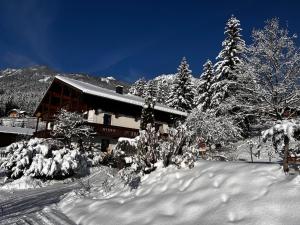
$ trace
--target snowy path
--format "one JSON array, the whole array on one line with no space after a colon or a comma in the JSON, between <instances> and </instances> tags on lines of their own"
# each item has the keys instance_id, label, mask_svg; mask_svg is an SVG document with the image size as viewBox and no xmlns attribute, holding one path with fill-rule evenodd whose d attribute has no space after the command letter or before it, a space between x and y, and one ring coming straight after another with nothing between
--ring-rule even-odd
<instances>
[{"instance_id":1,"label":"snowy path","mask_svg":"<svg viewBox=\"0 0 300 225\"><path fill-rule=\"evenodd\" d=\"M50 206L59 202L62 195L79 187L79 184L59 184L48 187L30 190L14 191L16 192L5 191L1 190L0 193L1 200L0 201L0 224L75 224L70 219L60 212L47 206Z\"/></svg>"},{"instance_id":2,"label":"snowy path","mask_svg":"<svg viewBox=\"0 0 300 225\"><path fill-rule=\"evenodd\" d=\"M0 189L0 225L14 224L19 225L24 225L28 224L33 225L39 225L43 224L52 225L71 225L76 224L58 209L57 210L56 204L60 201L62 196L67 193L76 189L80 188L79 182L72 182L74 183L64 184L58 183L47 187L34 189L24 190L17 190L13 191ZM89 179L90 182L93 182L101 180L105 178L105 174L104 171L99 171L88 177L83 180Z\"/></svg>"}]
</instances>

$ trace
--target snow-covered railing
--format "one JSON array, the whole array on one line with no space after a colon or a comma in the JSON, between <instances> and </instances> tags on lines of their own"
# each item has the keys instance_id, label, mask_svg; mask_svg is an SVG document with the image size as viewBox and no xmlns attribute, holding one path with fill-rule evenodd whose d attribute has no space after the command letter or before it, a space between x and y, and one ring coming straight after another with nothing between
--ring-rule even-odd
<instances>
[{"instance_id":1,"label":"snow-covered railing","mask_svg":"<svg viewBox=\"0 0 300 225\"><path fill-rule=\"evenodd\" d=\"M36 129L37 122L37 118L35 117L27 117L25 118L1 118L0 121L0 125L8 127L16 127L27 128ZM38 125L39 125L38 130L40 130L45 129L46 125L46 123L40 121Z\"/></svg>"}]
</instances>

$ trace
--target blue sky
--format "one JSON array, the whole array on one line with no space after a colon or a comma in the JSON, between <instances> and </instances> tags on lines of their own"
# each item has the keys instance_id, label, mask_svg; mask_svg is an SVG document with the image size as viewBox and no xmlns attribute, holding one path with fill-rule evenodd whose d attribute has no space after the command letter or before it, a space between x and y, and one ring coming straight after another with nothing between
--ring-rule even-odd
<instances>
[{"instance_id":1,"label":"blue sky","mask_svg":"<svg viewBox=\"0 0 300 225\"><path fill-rule=\"evenodd\" d=\"M67 72L80 72L98 75L110 75L125 81L133 81L142 76L150 78L163 73L174 73L182 57L186 56L194 75L198 77L201 72L203 63L208 59L214 60L221 48L221 43L224 38L224 26L227 19L233 14L239 18L243 29L242 33L247 43L251 42L251 32L253 28L262 28L266 19L274 17L279 17L283 25L287 25L292 33L300 34L300 1L294 0L276 0L270 1L257 0L197 1L187 0L183 1L169 0L80 0L0 0L0 68L15 67L24 67L34 65L46 65L58 71Z\"/></svg>"}]
</instances>

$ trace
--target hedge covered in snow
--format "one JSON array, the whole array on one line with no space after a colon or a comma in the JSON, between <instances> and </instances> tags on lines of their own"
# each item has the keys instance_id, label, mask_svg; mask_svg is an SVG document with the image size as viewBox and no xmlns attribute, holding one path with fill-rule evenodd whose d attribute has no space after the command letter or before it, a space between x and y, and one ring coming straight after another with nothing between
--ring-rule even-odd
<instances>
[{"instance_id":1,"label":"hedge covered in snow","mask_svg":"<svg viewBox=\"0 0 300 225\"><path fill-rule=\"evenodd\" d=\"M7 159L5 159L1 166L3 168L7 171L7 177L16 179L24 175L26 176L50 179L67 177L78 173L79 174L85 173L88 165L87 157L83 154L75 147L71 149L66 147L59 141L51 139L46 139L34 138L27 141L16 142L7 147L6 151L8 154Z\"/></svg>"}]
</instances>

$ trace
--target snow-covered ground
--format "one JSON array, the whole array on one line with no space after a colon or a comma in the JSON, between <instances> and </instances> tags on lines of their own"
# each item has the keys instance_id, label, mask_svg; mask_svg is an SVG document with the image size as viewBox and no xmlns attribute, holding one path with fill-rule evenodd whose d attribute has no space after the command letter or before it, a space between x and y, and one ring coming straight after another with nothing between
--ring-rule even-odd
<instances>
[{"instance_id":1,"label":"snow-covered ground","mask_svg":"<svg viewBox=\"0 0 300 225\"><path fill-rule=\"evenodd\" d=\"M124 186L120 179L114 176L115 172L108 168L94 170L90 176L83 179L83 183L87 184L89 180L89 185L85 186L76 181L67 183L58 182L48 186L34 189L22 190L13 189L14 186L0 188L0 224L64 224L68 225L79 224L103 224L107 225L114 224L137 224L141 225L150 224L169 225L186 224L202 224L209 225L221 224L264 225L294 225L299 224L300 216L298 212L300 208L300 176L284 174L280 165L276 164L237 162L223 162L199 161L193 169L178 169L174 167L160 168L148 175L144 176L138 189L130 190L129 186ZM83 191L83 187L91 186L91 190Z\"/></svg>"},{"instance_id":2,"label":"snow-covered ground","mask_svg":"<svg viewBox=\"0 0 300 225\"><path fill-rule=\"evenodd\" d=\"M199 224L212 225L219 224L278 225L299 225L300 217L299 211L300 207L300 176L287 176L282 172L282 168L276 164L219 162L199 161L193 169L183 169L179 170L173 167L161 168L142 178L141 186L136 190L130 191L127 187L122 190L118 189L105 196L97 193L80 198L70 195L59 203L59 209L77 224L101 224L110 225L120 224L124 225L129 224L149 225L156 224L189 225ZM95 183L91 185L102 185Z\"/></svg>"},{"instance_id":3,"label":"snow-covered ground","mask_svg":"<svg viewBox=\"0 0 300 225\"><path fill-rule=\"evenodd\" d=\"M80 189L82 187L77 179L73 183L51 182L51 185L34 189L19 180L14 183L20 183L20 187L29 188L31 189L24 190L12 189L14 187L19 188L19 186L10 185L5 185L4 188L0 188L0 225L14 224L23 225L21 224L39 225L43 224L52 225L73 225L75 223L57 208L57 205L64 195L72 191ZM99 169L94 171L91 175L83 179L85 183L88 180L95 183L102 183L106 176L106 170L101 170ZM0 177L4 175L0 170Z\"/></svg>"}]
</instances>

